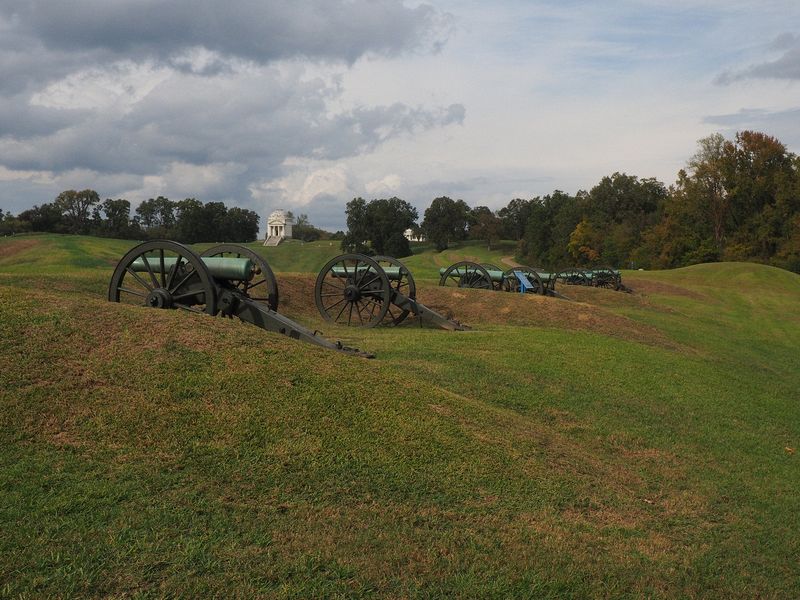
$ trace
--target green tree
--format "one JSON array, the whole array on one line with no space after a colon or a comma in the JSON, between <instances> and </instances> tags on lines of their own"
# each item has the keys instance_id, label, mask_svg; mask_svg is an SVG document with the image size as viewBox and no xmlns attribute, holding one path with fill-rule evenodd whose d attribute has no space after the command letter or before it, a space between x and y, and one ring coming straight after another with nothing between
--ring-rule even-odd
<instances>
[{"instance_id":1,"label":"green tree","mask_svg":"<svg viewBox=\"0 0 800 600\"><path fill-rule=\"evenodd\" d=\"M292 237L307 242L315 241L321 238L326 233L311 224L307 214L301 214L297 218L292 229Z\"/></svg>"},{"instance_id":2,"label":"green tree","mask_svg":"<svg viewBox=\"0 0 800 600\"><path fill-rule=\"evenodd\" d=\"M31 231L44 232L63 233L67 232L67 227L65 223L61 208L54 203L46 203L40 206L36 205L32 208L25 211L19 214L18 219L25 222L29 223Z\"/></svg>"},{"instance_id":3,"label":"green tree","mask_svg":"<svg viewBox=\"0 0 800 600\"><path fill-rule=\"evenodd\" d=\"M253 211L237 207L230 207L225 213L222 226L223 238L219 241L235 243L244 243L251 242L257 239L259 230L259 215Z\"/></svg>"},{"instance_id":4,"label":"green tree","mask_svg":"<svg viewBox=\"0 0 800 600\"><path fill-rule=\"evenodd\" d=\"M349 202L346 209L348 232L342 242L342 248L350 252L385 254L400 258L411 254L410 245L404 235L405 230L412 227L418 217L416 209L406 201L394 197L389 199L375 199L368 202L361 198L356 198Z\"/></svg>"},{"instance_id":5,"label":"green tree","mask_svg":"<svg viewBox=\"0 0 800 600\"><path fill-rule=\"evenodd\" d=\"M357 197L346 204L346 219L348 230L342 239L341 243L341 247L345 252L358 253L370 253L368 245L369 239L367 209L367 202L363 198Z\"/></svg>"},{"instance_id":6,"label":"green tree","mask_svg":"<svg viewBox=\"0 0 800 600\"><path fill-rule=\"evenodd\" d=\"M498 211L497 216L500 220L502 225L502 235L509 239L520 240L524 237L534 201L517 198L510 201L507 206Z\"/></svg>"},{"instance_id":7,"label":"green tree","mask_svg":"<svg viewBox=\"0 0 800 600\"><path fill-rule=\"evenodd\" d=\"M77 234L84 234L89 233L90 227L90 217L92 208L101 201L96 191L87 189L81 191L69 190L64 191L59 194L55 201L55 205L60 209L69 232Z\"/></svg>"},{"instance_id":8,"label":"green tree","mask_svg":"<svg viewBox=\"0 0 800 600\"><path fill-rule=\"evenodd\" d=\"M574 258L567 250L570 236L581 219L581 211L578 205L578 198L556 189L552 194L532 199L528 207L528 218L525 233L518 247L517 255L521 261L541 268L557 268L574 262ZM585 192L580 192L580 197L584 198Z\"/></svg>"},{"instance_id":9,"label":"green tree","mask_svg":"<svg viewBox=\"0 0 800 600\"><path fill-rule=\"evenodd\" d=\"M107 199L102 203L101 208L105 218L101 223L101 233L112 237L123 238L127 238L131 235L130 214L130 202L125 199Z\"/></svg>"},{"instance_id":10,"label":"green tree","mask_svg":"<svg viewBox=\"0 0 800 600\"><path fill-rule=\"evenodd\" d=\"M142 202L135 210L136 215L133 220L134 226L143 229L147 237L154 238L180 239L180 233L177 229L177 203L163 196L159 196Z\"/></svg>"},{"instance_id":11,"label":"green tree","mask_svg":"<svg viewBox=\"0 0 800 600\"><path fill-rule=\"evenodd\" d=\"M194 243L212 240L204 239L206 231L205 215L203 203L194 198L187 198L176 203L176 224L174 237L179 241L185 243Z\"/></svg>"},{"instance_id":12,"label":"green tree","mask_svg":"<svg viewBox=\"0 0 800 600\"><path fill-rule=\"evenodd\" d=\"M478 206L471 210L469 234L472 239L481 240L485 240L487 244L487 249L491 251L492 242L498 240L502 229L502 222L487 206Z\"/></svg>"},{"instance_id":13,"label":"green tree","mask_svg":"<svg viewBox=\"0 0 800 600\"><path fill-rule=\"evenodd\" d=\"M433 200L430 206L425 212L422 227L428 240L434 243L436 250L440 252L448 248L450 242L465 239L467 235L467 230L469 223L470 207L462 200L455 201L448 197L438 197Z\"/></svg>"}]
</instances>

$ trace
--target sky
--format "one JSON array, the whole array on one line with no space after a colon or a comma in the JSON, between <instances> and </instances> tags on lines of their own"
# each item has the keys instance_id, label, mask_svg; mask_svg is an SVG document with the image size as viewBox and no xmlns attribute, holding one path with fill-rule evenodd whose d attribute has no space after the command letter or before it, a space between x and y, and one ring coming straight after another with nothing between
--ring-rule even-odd
<instances>
[{"instance_id":1,"label":"sky","mask_svg":"<svg viewBox=\"0 0 800 600\"><path fill-rule=\"evenodd\" d=\"M499 210L512 199L589 189L612 172L656 178L669 185L697 148L697 140L718 131L731 139L737 130L754 129L779 138L791 151L800 152L800 3L795 0L616 0L596 1L344 0L89 0L0 0L0 209L15 213L53 200L61 190L92 188L103 198L127 198L133 206L158 195L222 202L259 212L263 231L268 213L279 208L307 214L313 224L330 230L345 229L344 206L349 199L399 197L414 204L421 215L434 197L445 195Z\"/></svg>"}]
</instances>

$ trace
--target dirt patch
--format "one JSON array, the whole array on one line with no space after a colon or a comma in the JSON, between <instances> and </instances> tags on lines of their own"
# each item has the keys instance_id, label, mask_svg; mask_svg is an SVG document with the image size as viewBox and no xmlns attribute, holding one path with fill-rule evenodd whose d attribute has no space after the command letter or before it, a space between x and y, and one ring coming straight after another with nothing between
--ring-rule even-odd
<instances>
[{"instance_id":1,"label":"dirt patch","mask_svg":"<svg viewBox=\"0 0 800 600\"><path fill-rule=\"evenodd\" d=\"M13 240L9 242L4 242L0 247L0 260L5 259L28 250L41 244L40 240L28 239L21 239L19 240Z\"/></svg>"},{"instance_id":2,"label":"dirt patch","mask_svg":"<svg viewBox=\"0 0 800 600\"><path fill-rule=\"evenodd\" d=\"M435 306L453 314L458 320L475 327L486 324L552 327L596 332L615 337L663 347L677 348L677 344L666 337L657 329L585 302L575 302L535 295L522 295L476 290L426 286L418 291L417 298L428 306Z\"/></svg>"},{"instance_id":3,"label":"dirt patch","mask_svg":"<svg viewBox=\"0 0 800 600\"><path fill-rule=\"evenodd\" d=\"M601 305L618 306L622 303L640 306L647 300L640 296L600 289L575 287L584 301L577 302L535 295L525 295L495 292L484 290L452 288L423 284L417 284L417 300L448 318L455 319L474 328L485 324L552 327L595 332L619 338L657 346L678 349L678 345L655 328L607 310ZM279 311L290 317L322 322L314 302L314 277L302 274L281 274L279 278L280 300ZM415 318L409 317L401 326L416 326Z\"/></svg>"}]
</instances>

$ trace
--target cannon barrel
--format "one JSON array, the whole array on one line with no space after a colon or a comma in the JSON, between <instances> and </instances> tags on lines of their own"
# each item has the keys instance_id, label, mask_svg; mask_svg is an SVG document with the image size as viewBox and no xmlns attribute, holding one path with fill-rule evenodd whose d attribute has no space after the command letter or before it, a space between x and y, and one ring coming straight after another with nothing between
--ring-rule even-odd
<instances>
[{"instance_id":1,"label":"cannon barrel","mask_svg":"<svg viewBox=\"0 0 800 600\"><path fill-rule=\"evenodd\" d=\"M501 270L485 269L485 271L489 276L492 282L501 283L504 279L504 272ZM452 270L451 274L458 277L471 275L472 271L468 266L459 266ZM440 268L439 273L440 277L444 275L448 270L448 268Z\"/></svg>"},{"instance_id":2,"label":"cannon barrel","mask_svg":"<svg viewBox=\"0 0 800 600\"><path fill-rule=\"evenodd\" d=\"M209 257L205 256L201 259L215 279L236 280L250 280L256 273L256 265L248 258ZM130 267L136 272L161 271L161 256L152 255L142 256L133 261ZM169 272L177 264L179 257L175 256L164 256L164 268Z\"/></svg>"}]
</instances>

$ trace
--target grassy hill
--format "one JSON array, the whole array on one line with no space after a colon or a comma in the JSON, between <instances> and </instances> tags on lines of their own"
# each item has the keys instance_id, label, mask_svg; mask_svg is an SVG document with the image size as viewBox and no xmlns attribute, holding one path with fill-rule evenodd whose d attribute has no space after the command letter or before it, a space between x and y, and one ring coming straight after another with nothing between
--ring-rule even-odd
<instances>
[{"instance_id":1,"label":"grassy hill","mask_svg":"<svg viewBox=\"0 0 800 600\"><path fill-rule=\"evenodd\" d=\"M437 265L469 256L497 263L514 248L489 253L475 244L452 249L444 256L422 251L407 261L419 281L418 299L474 326L473 332L455 333L410 326L366 331L332 326L319 319L310 296L315 270L339 249L322 243L260 248L278 273L282 313L379 356L371 361L329 352L233 321L108 303L104 299L110 273L131 242L55 236L0 239L0 597L150 596L303 597L792 597L800 587L800 462L800 276L766 266L732 263L624 275L635 294L565 287L574 302L435 286Z\"/></svg>"}]
</instances>

